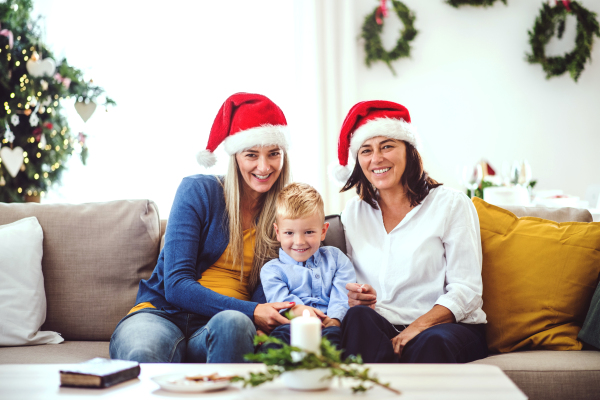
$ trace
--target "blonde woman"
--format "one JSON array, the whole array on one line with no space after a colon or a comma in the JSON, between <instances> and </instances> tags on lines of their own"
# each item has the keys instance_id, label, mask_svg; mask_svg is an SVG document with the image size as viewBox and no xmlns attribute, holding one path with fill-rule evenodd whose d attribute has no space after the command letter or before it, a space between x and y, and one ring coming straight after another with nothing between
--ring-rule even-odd
<instances>
[{"instance_id":1,"label":"blonde woman","mask_svg":"<svg viewBox=\"0 0 600 400\"><path fill-rule=\"evenodd\" d=\"M273 226L275 219L275 203L278 193L289 181L289 168L286 118L280 108L266 97L258 94L238 93L228 98L219 111L212 127L207 148L198 154L198 163L208 167L215 164L214 150L222 143L231 160L226 177L199 175L184 178L177 191L169 219L165 243L152 276L140 284L135 306L118 324L110 342L110 358L150 362L235 363L244 361L243 355L254 351L252 340L258 329L267 333L278 326L289 322L278 311L294 306L288 302L263 304L264 298L259 280L261 265L277 256L278 245Z\"/></svg>"}]
</instances>

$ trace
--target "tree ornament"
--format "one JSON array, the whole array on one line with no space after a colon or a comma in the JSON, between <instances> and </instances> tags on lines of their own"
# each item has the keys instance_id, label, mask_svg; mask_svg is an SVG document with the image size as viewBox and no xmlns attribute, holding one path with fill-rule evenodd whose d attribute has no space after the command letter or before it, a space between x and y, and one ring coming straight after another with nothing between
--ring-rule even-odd
<instances>
[{"instance_id":1,"label":"tree ornament","mask_svg":"<svg viewBox=\"0 0 600 400\"><path fill-rule=\"evenodd\" d=\"M78 101L75 105L75 108L77 112L83 120L86 123L93 114L97 106L95 102L91 101L87 103Z\"/></svg>"},{"instance_id":2,"label":"tree ornament","mask_svg":"<svg viewBox=\"0 0 600 400\"><path fill-rule=\"evenodd\" d=\"M42 133L40 139L38 147L41 149L44 149L46 147L47 143L46 137L45 134Z\"/></svg>"},{"instance_id":3,"label":"tree ornament","mask_svg":"<svg viewBox=\"0 0 600 400\"><path fill-rule=\"evenodd\" d=\"M11 123L15 126L19 125L20 121L19 116L17 114L13 114L11 118Z\"/></svg>"},{"instance_id":4,"label":"tree ornament","mask_svg":"<svg viewBox=\"0 0 600 400\"><path fill-rule=\"evenodd\" d=\"M7 146L5 146L0 149L0 157L4 166L8 172L10 176L14 178L16 176L23 165L23 149L20 147L16 147L13 149Z\"/></svg>"},{"instance_id":5,"label":"tree ornament","mask_svg":"<svg viewBox=\"0 0 600 400\"><path fill-rule=\"evenodd\" d=\"M15 136L13 132L9 130L7 131L6 131L4 136L8 143L13 143L15 138Z\"/></svg>"},{"instance_id":6,"label":"tree ornament","mask_svg":"<svg viewBox=\"0 0 600 400\"><path fill-rule=\"evenodd\" d=\"M35 51L26 64L26 68L29 74L34 77L52 76L54 73L56 68L56 64L52 58L48 58L41 60Z\"/></svg>"},{"instance_id":7,"label":"tree ornament","mask_svg":"<svg viewBox=\"0 0 600 400\"><path fill-rule=\"evenodd\" d=\"M40 79L40 85L42 89L42 90L46 91L48 88L48 83L47 81L42 79L41 81Z\"/></svg>"},{"instance_id":8,"label":"tree ornament","mask_svg":"<svg viewBox=\"0 0 600 400\"><path fill-rule=\"evenodd\" d=\"M6 182L3 175L0 175L0 187L5 186L6 184Z\"/></svg>"},{"instance_id":9,"label":"tree ornament","mask_svg":"<svg viewBox=\"0 0 600 400\"><path fill-rule=\"evenodd\" d=\"M486 7L493 6L493 5L497 0L446 0L446 3L456 8L467 5L470 6L481 6ZM500 0L506 5L507 5L507 0Z\"/></svg>"},{"instance_id":10,"label":"tree ornament","mask_svg":"<svg viewBox=\"0 0 600 400\"><path fill-rule=\"evenodd\" d=\"M387 9L385 0L382 0L381 5L374 10L373 12L366 16L363 24L361 36L365 41L365 64L370 67L372 62L380 60L386 63L395 77L396 73L391 64L391 62L403 57L409 57L411 48L409 42L413 40L418 32L414 27L415 16L408 8L405 4L397 0L391 0L394 10L402 22L404 27L394 49L388 52L383 47L380 36L383 28L383 20L381 16L387 16Z\"/></svg>"},{"instance_id":11,"label":"tree ornament","mask_svg":"<svg viewBox=\"0 0 600 400\"><path fill-rule=\"evenodd\" d=\"M587 62L591 57L594 35L600 37L600 27L596 18L596 14L584 8L576 1L565 1L556 2L554 6L543 4L539 15L536 19L533 31L528 31L532 54L527 54L527 61L531 64L541 63L547 79L555 76L559 76L568 71L575 82L577 82ZM560 57L546 57L545 48L557 29L558 38L562 37L565 27L566 17L570 12L577 18L577 32L575 41L576 45L574 50Z\"/></svg>"},{"instance_id":12,"label":"tree ornament","mask_svg":"<svg viewBox=\"0 0 600 400\"><path fill-rule=\"evenodd\" d=\"M34 111L30 116L29 120L30 126L37 126L39 122L39 117L38 117L36 112Z\"/></svg>"},{"instance_id":13,"label":"tree ornament","mask_svg":"<svg viewBox=\"0 0 600 400\"><path fill-rule=\"evenodd\" d=\"M14 142L15 136L13 132L11 131L9 126L8 123L5 123L5 129L4 138L5 138L7 142L12 144Z\"/></svg>"}]
</instances>

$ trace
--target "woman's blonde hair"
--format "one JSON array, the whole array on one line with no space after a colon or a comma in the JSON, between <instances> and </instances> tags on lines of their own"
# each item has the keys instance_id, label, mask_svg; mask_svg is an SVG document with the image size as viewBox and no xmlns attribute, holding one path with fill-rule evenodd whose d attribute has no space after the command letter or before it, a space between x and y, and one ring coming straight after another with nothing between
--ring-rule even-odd
<instances>
[{"instance_id":1,"label":"woman's blonde hair","mask_svg":"<svg viewBox=\"0 0 600 400\"><path fill-rule=\"evenodd\" d=\"M253 219L253 225L256 229L256 236L253 263L249 279L249 291L253 292L258 283L261 269L264 264L270 260L278 257L278 249L280 245L276 238L274 227L275 220L277 195L291 181L291 176L288 155L282 151L283 165L280 175L271 188L263 197L261 209L258 215L258 219ZM242 282L244 269L243 252L243 234L241 212L241 200L243 179L234 153L230 158L229 166L223 184L226 207L229 220L229 245L233 265L241 265L240 280Z\"/></svg>"}]
</instances>

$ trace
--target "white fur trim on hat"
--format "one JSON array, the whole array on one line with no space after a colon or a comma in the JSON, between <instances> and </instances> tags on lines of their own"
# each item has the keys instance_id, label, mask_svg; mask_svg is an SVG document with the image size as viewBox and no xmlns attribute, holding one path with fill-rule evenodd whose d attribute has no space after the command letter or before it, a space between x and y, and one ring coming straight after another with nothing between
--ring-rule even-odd
<instances>
[{"instance_id":1,"label":"white fur trim on hat","mask_svg":"<svg viewBox=\"0 0 600 400\"><path fill-rule=\"evenodd\" d=\"M350 151L353 157L356 158L359 149L366 140L379 136L389 137L394 139L406 141L418 149L420 145L420 138L414 126L410 123L408 123L402 119L384 118L378 118L370 121L358 128L352 136L351 140Z\"/></svg>"},{"instance_id":2,"label":"white fur trim on hat","mask_svg":"<svg viewBox=\"0 0 600 400\"><path fill-rule=\"evenodd\" d=\"M328 173L330 180L340 187L343 187L351 176L353 170L349 165L343 166L336 161L333 162L328 165Z\"/></svg>"},{"instance_id":3,"label":"white fur trim on hat","mask_svg":"<svg viewBox=\"0 0 600 400\"><path fill-rule=\"evenodd\" d=\"M196 159L199 164L204 167L209 168L215 165L217 160L215 155L211 152L208 150L205 150L198 152L196 156Z\"/></svg>"},{"instance_id":4,"label":"white fur trim on hat","mask_svg":"<svg viewBox=\"0 0 600 400\"><path fill-rule=\"evenodd\" d=\"M224 149L227 154L232 155L240 152L255 146L262 146L279 145L282 149L287 151L289 140L287 139L288 133L288 127L284 125L264 125L249 129L229 135L224 141Z\"/></svg>"}]
</instances>

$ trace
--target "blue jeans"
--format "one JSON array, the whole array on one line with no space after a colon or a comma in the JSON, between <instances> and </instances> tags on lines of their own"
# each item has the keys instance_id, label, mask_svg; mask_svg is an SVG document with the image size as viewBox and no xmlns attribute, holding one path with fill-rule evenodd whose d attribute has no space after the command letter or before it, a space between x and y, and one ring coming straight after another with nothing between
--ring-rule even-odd
<instances>
[{"instance_id":1,"label":"blue jeans","mask_svg":"<svg viewBox=\"0 0 600 400\"><path fill-rule=\"evenodd\" d=\"M254 353L253 338L256 334L255 326L249 317L237 311L230 310L220 312L211 318L191 313L168 313L164 311L148 308L128 315L119 322L111 338L110 345L110 358L116 359L130 360L147 363L245 363L243 356L249 353Z\"/></svg>"}]
</instances>

